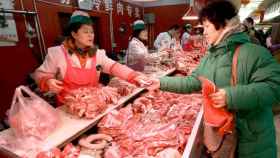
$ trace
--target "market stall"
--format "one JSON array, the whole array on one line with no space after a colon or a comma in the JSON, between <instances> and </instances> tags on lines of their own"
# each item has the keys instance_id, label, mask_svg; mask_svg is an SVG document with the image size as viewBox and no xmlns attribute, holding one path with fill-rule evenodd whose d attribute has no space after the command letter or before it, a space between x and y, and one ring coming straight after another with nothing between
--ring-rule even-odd
<instances>
[{"instance_id":1,"label":"market stall","mask_svg":"<svg viewBox=\"0 0 280 158\"><path fill-rule=\"evenodd\" d=\"M183 95L161 92L153 96L146 92L144 88L138 88L124 81L117 79L113 79L109 84L112 88L107 90L112 93L115 89L117 93L124 95L118 97L116 101L109 102L111 105L101 111L90 117L80 111L71 110L71 106L78 106L78 105L71 103L55 109L61 121L59 127L55 130L45 139L35 146L15 145L11 140L16 139L14 132L11 128L1 132L0 135L1 152L11 156L12 157L20 157L24 156L29 157L35 157L41 151L49 151L55 148L62 148L69 143L78 141L84 134L86 132L93 128L98 128L99 133L108 135L113 138L112 142L109 144L116 144L118 138L112 136L112 133L102 132L111 127L101 127L103 122L115 113L117 113L129 108L135 112L135 116L145 118L147 117L156 118L162 113L162 119L154 120L146 120L151 127L141 128L144 133L147 131L155 131L155 138L164 133L169 132L164 130L156 132L156 129L161 127L171 127L181 123L183 126L173 129L179 132L176 133L169 131L174 135L181 135L178 139L179 144L175 145L179 149L171 152L177 152L184 157L197 157L201 152L201 127L202 120L201 97L199 94ZM159 77L172 74L176 71L174 62L166 60L169 56L166 59L163 54L161 57L161 62L157 63L162 65L162 62L167 64L164 66L158 67L154 64L155 69L151 71L151 65L147 66L146 73L151 75L153 77ZM153 112L157 109L163 109L157 104L151 104L151 107L144 107L145 103L141 103L141 98L151 99L156 97L161 98L156 101L166 106L165 111L166 117L163 111ZM163 145L162 147L154 146L154 149L150 155L156 156L159 152L168 147L170 147L160 143L160 139L154 141L152 136L149 144L154 144L152 143ZM185 53L185 57L180 53L174 53L173 59L177 59L188 58L196 53ZM175 115L179 112L181 107L185 107L185 111L182 111L181 117L176 118ZM115 146L111 146L111 148L107 147L103 152L109 154ZM162 122L161 125L158 121L162 121L166 119L174 120L171 122ZM138 142L139 147L147 141L143 138L142 143ZM184 119L189 118L189 124L184 124ZM171 101L171 98L177 98L177 104ZM127 138L126 140L132 141L131 144L133 144L133 139ZM182 103L179 98L186 99ZM78 92L75 92L75 97L78 97ZM125 155L129 155L129 150L127 150ZM191 70L184 73L190 74ZM74 102L72 97L69 102ZM132 123L136 127L138 123ZM119 139L120 143L125 140ZM156 126L156 122L158 122L159 127ZM140 133L137 137L142 137ZM89 93L93 94L93 92L85 92ZM170 137L169 140L174 138ZM168 144L172 143L167 141ZM122 122L124 120L118 120ZM121 127L127 129L127 127ZM170 146L174 147L174 144Z\"/></svg>"}]
</instances>

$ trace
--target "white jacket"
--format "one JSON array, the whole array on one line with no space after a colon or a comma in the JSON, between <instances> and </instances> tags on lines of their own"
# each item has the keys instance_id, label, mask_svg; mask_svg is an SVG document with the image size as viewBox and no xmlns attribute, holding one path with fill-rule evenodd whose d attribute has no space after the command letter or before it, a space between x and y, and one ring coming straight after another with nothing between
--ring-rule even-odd
<instances>
[{"instance_id":1,"label":"white jacket","mask_svg":"<svg viewBox=\"0 0 280 158\"><path fill-rule=\"evenodd\" d=\"M184 45L190 37L190 34L188 32L184 32L181 38L181 42L182 48Z\"/></svg>"},{"instance_id":2,"label":"white jacket","mask_svg":"<svg viewBox=\"0 0 280 158\"><path fill-rule=\"evenodd\" d=\"M63 52L61 46L56 46L48 49L48 53L44 62L40 67L36 69L32 76L38 84L42 78L46 77L51 78L55 78L59 80L63 80L66 72L67 67L67 63ZM96 65L92 65L92 58L87 59L85 67L87 69L91 69L92 66L95 66L100 65L102 69L99 71L97 71L97 77L99 78L101 71L105 73L111 74L118 77L122 79L126 79L132 71L132 70L123 65L121 65L117 68L120 70L115 72L114 66L117 62L112 60L106 56L106 52L103 50L98 49L96 53ZM76 54L73 54L69 56L73 67L81 68L80 62ZM118 72L122 70L122 73Z\"/></svg>"},{"instance_id":3,"label":"white jacket","mask_svg":"<svg viewBox=\"0 0 280 158\"><path fill-rule=\"evenodd\" d=\"M157 37L154 43L154 47L158 50L162 50L168 48L169 48L173 49L176 43L176 39L171 37L171 35L167 32L162 32L164 33L160 33Z\"/></svg>"},{"instance_id":4,"label":"white jacket","mask_svg":"<svg viewBox=\"0 0 280 158\"><path fill-rule=\"evenodd\" d=\"M133 37L129 44L126 54L126 65L135 70L139 71L143 71L144 69L145 62L145 58L148 54L148 50L146 46L138 39Z\"/></svg>"}]
</instances>

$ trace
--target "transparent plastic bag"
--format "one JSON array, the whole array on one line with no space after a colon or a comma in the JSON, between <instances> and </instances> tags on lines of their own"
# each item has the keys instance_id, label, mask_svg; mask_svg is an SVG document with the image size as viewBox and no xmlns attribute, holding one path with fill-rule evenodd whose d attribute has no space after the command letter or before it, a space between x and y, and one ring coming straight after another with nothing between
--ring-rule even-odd
<instances>
[{"instance_id":1,"label":"transparent plastic bag","mask_svg":"<svg viewBox=\"0 0 280 158\"><path fill-rule=\"evenodd\" d=\"M51 106L45 101L34 93L28 88L24 86L19 86L15 91L11 107L8 114L9 123L17 138L34 137L41 140L45 139L49 134L55 130L58 126L60 122L59 115L52 106Z\"/></svg>"}]
</instances>

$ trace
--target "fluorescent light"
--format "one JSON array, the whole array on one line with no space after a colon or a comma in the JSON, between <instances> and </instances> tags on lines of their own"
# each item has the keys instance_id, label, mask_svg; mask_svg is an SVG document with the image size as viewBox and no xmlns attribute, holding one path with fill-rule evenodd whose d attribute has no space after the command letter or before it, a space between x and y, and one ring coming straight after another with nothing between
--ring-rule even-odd
<instances>
[{"instance_id":1,"label":"fluorescent light","mask_svg":"<svg viewBox=\"0 0 280 158\"><path fill-rule=\"evenodd\" d=\"M183 18L181 19L186 20L198 20L198 16L183 16Z\"/></svg>"},{"instance_id":2,"label":"fluorescent light","mask_svg":"<svg viewBox=\"0 0 280 158\"><path fill-rule=\"evenodd\" d=\"M264 21L267 21L272 19L280 15L280 3L279 1L275 3L268 8L266 10L264 16Z\"/></svg>"},{"instance_id":3,"label":"fluorescent light","mask_svg":"<svg viewBox=\"0 0 280 158\"><path fill-rule=\"evenodd\" d=\"M260 5L264 0L251 0L250 3L249 3L246 5L242 4L238 14L240 18L241 21L244 21L249 15L250 17L250 14L256 10L257 10Z\"/></svg>"},{"instance_id":4,"label":"fluorescent light","mask_svg":"<svg viewBox=\"0 0 280 158\"><path fill-rule=\"evenodd\" d=\"M272 13L266 14L264 17L264 21L267 21L272 19L280 15L280 13L278 12L274 12Z\"/></svg>"},{"instance_id":5,"label":"fluorescent light","mask_svg":"<svg viewBox=\"0 0 280 158\"><path fill-rule=\"evenodd\" d=\"M189 7L189 8L182 18L184 20L198 20L198 16L192 15L194 14L192 10L192 7Z\"/></svg>"}]
</instances>

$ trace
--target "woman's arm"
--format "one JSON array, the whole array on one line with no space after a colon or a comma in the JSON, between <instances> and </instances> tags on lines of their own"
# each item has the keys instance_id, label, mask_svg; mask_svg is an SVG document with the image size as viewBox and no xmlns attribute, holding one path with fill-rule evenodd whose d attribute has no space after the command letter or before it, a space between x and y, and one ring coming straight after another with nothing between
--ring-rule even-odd
<instances>
[{"instance_id":1,"label":"woman's arm","mask_svg":"<svg viewBox=\"0 0 280 158\"><path fill-rule=\"evenodd\" d=\"M134 82L135 76L136 78L139 74L135 71L131 69L126 66L119 63L107 57L104 50L98 50L97 57L97 63L101 65L102 69L102 71L108 74L118 77L122 79L130 82Z\"/></svg>"},{"instance_id":2,"label":"woman's arm","mask_svg":"<svg viewBox=\"0 0 280 158\"><path fill-rule=\"evenodd\" d=\"M60 52L56 52L59 50L55 47L53 47L48 49L48 53L42 65L38 68L35 71L32 75L33 78L39 86L40 89L44 91L48 91L49 87L48 88L47 81L50 79L55 79L58 72L58 61L63 61L64 58L61 58L60 55L61 55Z\"/></svg>"}]
</instances>

